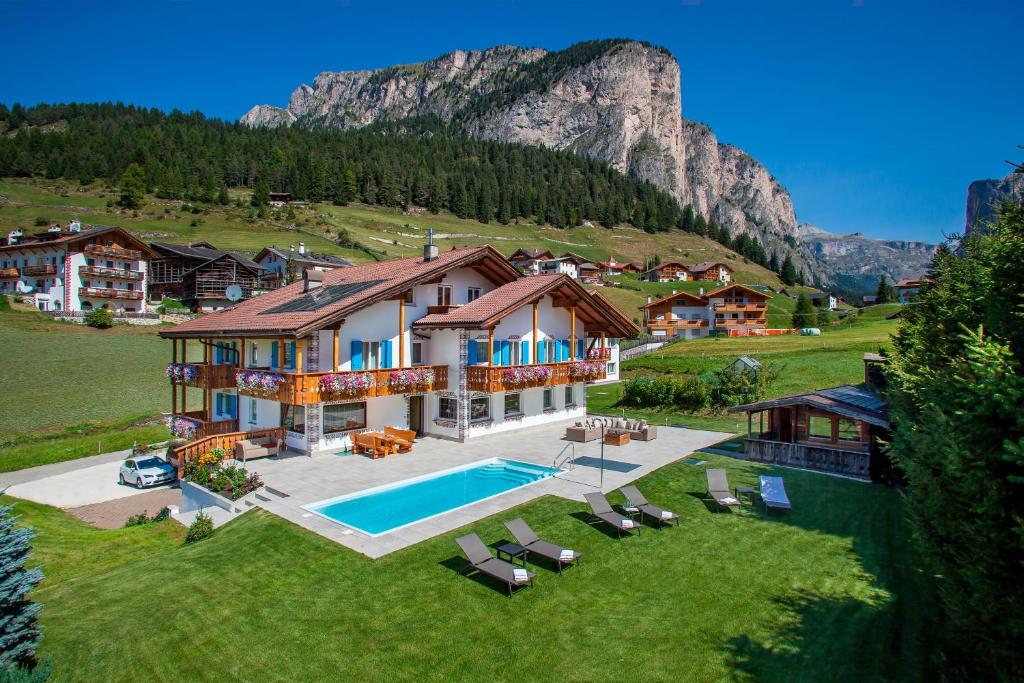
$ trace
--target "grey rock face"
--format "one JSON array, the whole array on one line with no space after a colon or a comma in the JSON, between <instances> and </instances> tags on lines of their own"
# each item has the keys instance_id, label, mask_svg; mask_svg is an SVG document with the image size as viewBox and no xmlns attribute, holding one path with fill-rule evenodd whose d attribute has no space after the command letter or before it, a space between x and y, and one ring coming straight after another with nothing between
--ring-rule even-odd
<instances>
[{"instance_id":1,"label":"grey rock face","mask_svg":"<svg viewBox=\"0 0 1024 683\"><path fill-rule=\"evenodd\" d=\"M999 180L980 180L972 182L969 186L967 195L965 229L965 234L971 234L977 232L984 232L986 226L994 219L996 211L1005 201L1012 201L1020 204L1024 203L1024 173L1014 172Z\"/></svg>"},{"instance_id":2,"label":"grey rock face","mask_svg":"<svg viewBox=\"0 0 1024 683\"><path fill-rule=\"evenodd\" d=\"M871 239L859 233L845 234L836 234L808 224L803 224L798 227L799 239L821 266L832 274L832 281L837 286L850 291L871 293L876 290L879 280L884 275L891 284L905 278L917 278L925 273L938 245L918 241L884 240Z\"/></svg>"},{"instance_id":3,"label":"grey rock face","mask_svg":"<svg viewBox=\"0 0 1024 683\"><path fill-rule=\"evenodd\" d=\"M798 267L823 277L816 261L800 248L791 197L763 165L734 146L720 144L708 126L683 120L679 64L666 50L627 41L614 45L589 61L566 68L541 89L510 89L523 68L548 54L545 50L503 46L481 51L456 51L421 64L396 66L374 71L325 72L293 91L286 111L292 120L311 126L360 127L379 121L430 115L457 122L463 132L477 137L565 149L605 160L619 171L653 182L705 217L727 227L733 236L746 232L758 238L769 251L792 252ZM252 109L241 120L251 125L280 125L292 122L280 110L264 106Z\"/></svg>"},{"instance_id":4,"label":"grey rock face","mask_svg":"<svg viewBox=\"0 0 1024 683\"><path fill-rule=\"evenodd\" d=\"M269 105L256 105L249 110L246 114L241 117L240 122L255 127L266 127L273 128L290 125L296 120L294 115L287 109L276 107Z\"/></svg>"}]
</instances>

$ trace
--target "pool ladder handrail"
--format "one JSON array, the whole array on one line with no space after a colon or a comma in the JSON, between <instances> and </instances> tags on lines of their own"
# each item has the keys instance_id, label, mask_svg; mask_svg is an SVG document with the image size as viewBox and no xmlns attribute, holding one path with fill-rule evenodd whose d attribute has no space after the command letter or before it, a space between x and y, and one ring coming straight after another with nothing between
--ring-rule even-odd
<instances>
[{"instance_id":1,"label":"pool ladder handrail","mask_svg":"<svg viewBox=\"0 0 1024 683\"><path fill-rule=\"evenodd\" d=\"M575 465L575 452L574 443L571 442L566 444L554 458L552 466L553 469L566 469L571 471ZM570 450L569 454L564 457L566 450ZM568 462L568 467L563 467L567 464ZM558 461L561 457L561 462Z\"/></svg>"}]
</instances>

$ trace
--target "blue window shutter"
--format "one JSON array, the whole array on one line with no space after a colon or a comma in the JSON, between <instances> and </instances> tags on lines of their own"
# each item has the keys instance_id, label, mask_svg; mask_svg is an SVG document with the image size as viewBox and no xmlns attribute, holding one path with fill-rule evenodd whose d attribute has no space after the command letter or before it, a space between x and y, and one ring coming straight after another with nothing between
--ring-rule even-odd
<instances>
[{"instance_id":1,"label":"blue window shutter","mask_svg":"<svg viewBox=\"0 0 1024 683\"><path fill-rule=\"evenodd\" d=\"M580 338L577 342L577 359L584 359L584 340Z\"/></svg>"},{"instance_id":2,"label":"blue window shutter","mask_svg":"<svg viewBox=\"0 0 1024 683\"><path fill-rule=\"evenodd\" d=\"M492 351L492 365L501 365L500 348L500 341L495 339Z\"/></svg>"},{"instance_id":3,"label":"blue window shutter","mask_svg":"<svg viewBox=\"0 0 1024 683\"><path fill-rule=\"evenodd\" d=\"M271 367L275 368L279 368L279 346L277 341L271 342Z\"/></svg>"},{"instance_id":4,"label":"blue window shutter","mask_svg":"<svg viewBox=\"0 0 1024 683\"><path fill-rule=\"evenodd\" d=\"M352 340L350 345L351 355L351 370L363 370L362 349L362 340Z\"/></svg>"},{"instance_id":5,"label":"blue window shutter","mask_svg":"<svg viewBox=\"0 0 1024 683\"><path fill-rule=\"evenodd\" d=\"M223 360L222 348L219 344L214 347L214 364L221 364Z\"/></svg>"},{"instance_id":6,"label":"blue window shutter","mask_svg":"<svg viewBox=\"0 0 1024 683\"><path fill-rule=\"evenodd\" d=\"M296 342L288 342L289 347L291 359L288 365L288 369L295 369L297 355L296 354Z\"/></svg>"},{"instance_id":7,"label":"blue window shutter","mask_svg":"<svg viewBox=\"0 0 1024 683\"><path fill-rule=\"evenodd\" d=\"M382 368L392 368L392 340L383 340L380 345L381 346Z\"/></svg>"},{"instance_id":8,"label":"blue window shutter","mask_svg":"<svg viewBox=\"0 0 1024 683\"><path fill-rule=\"evenodd\" d=\"M530 346L528 341L524 340L521 343L521 361L524 365L530 363Z\"/></svg>"},{"instance_id":9,"label":"blue window shutter","mask_svg":"<svg viewBox=\"0 0 1024 683\"><path fill-rule=\"evenodd\" d=\"M544 351L544 340L537 340L536 344L537 352L537 362L542 363L546 362L546 357Z\"/></svg>"},{"instance_id":10,"label":"blue window shutter","mask_svg":"<svg viewBox=\"0 0 1024 683\"><path fill-rule=\"evenodd\" d=\"M228 415L233 419L237 419L237 403L238 397L234 395L227 395L228 405Z\"/></svg>"},{"instance_id":11,"label":"blue window shutter","mask_svg":"<svg viewBox=\"0 0 1024 683\"><path fill-rule=\"evenodd\" d=\"M568 339L561 340L563 348L562 357L564 363L572 359L570 357L571 353L570 348L570 344Z\"/></svg>"},{"instance_id":12,"label":"blue window shutter","mask_svg":"<svg viewBox=\"0 0 1024 683\"><path fill-rule=\"evenodd\" d=\"M562 354L561 356L562 349L561 340L551 340L554 344L554 358L555 362L562 362Z\"/></svg>"},{"instance_id":13,"label":"blue window shutter","mask_svg":"<svg viewBox=\"0 0 1024 683\"><path fill-rule=\"evenodd\" d=\"M470 340L468 344L468 365L475 365L477 362L477 342L474 340Z\"/></svg>"},{"instance_id":14,"label":"blue window shutter","mask_svg":"<svg viewBox=\"0 0 1024 683\"><path fill-rule=\"evenodd\" d=\"M505 339L506 340L501 340L501 365L506 365L506 366L510 364L510 347L509 340Z\"/></svg>"},{"instance_id":15,"label":"blue window shutter","mask_svg":"<svg viewBox=\"0 0 1024 683\"><path fill-rule=\"evenodd\" d=\"M220 393L216 393L216 415L223 415L223 399L224 395Z\"/></svg>"}]
</instances>

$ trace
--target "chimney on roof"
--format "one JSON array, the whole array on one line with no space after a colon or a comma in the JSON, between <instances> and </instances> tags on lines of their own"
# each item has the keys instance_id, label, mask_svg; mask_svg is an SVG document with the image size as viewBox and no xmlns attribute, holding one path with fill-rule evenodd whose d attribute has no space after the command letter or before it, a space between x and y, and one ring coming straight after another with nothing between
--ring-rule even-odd
<instances>
[{"instance_id":1,"label":"chimney on roof","mask_svg":"<svg viewBox=\"0 0 1024 683\"><path fill-rule=\"evenodd\" d=\"M423 252L423 261L428 262L436 259L439 255L439 249L433 242L433 229L428 227L428 241L426 245L424 245Z\"/></svg>"},{"instance_id":2,"label":"chimney on roof","mask_svg":"<svg viewBox=\"0 0 1024 683\"><path fill-rule=\"evenodd\" d=\"M705 294L705 290L703 286L701 288L700 286L699 292L700 296L703 296Z\"/></svg>"},{"instance_id":3,"label":"chimney on roof","mask_svg":"<svg viewBox=\"0 0 1024 683\"><path fill-rule=\"evenodd\" d=\"M304 292L309 292L322 287L323 284L324 272L308 268L303 270Z\"/></svg>"},{"instance_id":4,"label":"chimney on roof","mask_svg":"<svg viewBox=\"0 0 1024 683\"><path fill-rule=\"evenodd\" d=\"M305 254L305 246L304 242L300 242L299 245L299 254Z\"/></svg>"},{"instance_id":5,"label":"chimney on roof","mask_svg":"<svg viewBox=\"0 0 1024 683\"><path fill-rule=\"evenodd\" d=\"M673 289L672 291L672 295L676 295L677 294L677 290Z\"/></svg>"},{"instance_id":6,"label":"chimney on roof","mask_svg":"<svg viewBox=\"0 0 1024 683\"><path fill-rule=\"evenodd\" d=\"M652 303L652 297L647 295L646 302L648 304Z\"/></svg>"},{"instance_id":7,"label":"chimney on roof","mask_svg":"<svg viewBox=\"0 0 1024 683\"><path fill-rule=\"evenodd\" d=\"M295 250L295 246L294 244L290 244L289 246L290 252L294 252Z\"/></svg>"}]
</instances>

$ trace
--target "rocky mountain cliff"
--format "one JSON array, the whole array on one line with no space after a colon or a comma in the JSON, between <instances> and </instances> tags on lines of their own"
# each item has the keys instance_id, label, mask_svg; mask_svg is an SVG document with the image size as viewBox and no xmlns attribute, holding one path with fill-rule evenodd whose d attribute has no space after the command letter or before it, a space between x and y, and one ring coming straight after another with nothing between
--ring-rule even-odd
<instances>
[{"instance_id":1,"label":"rocky mountain cliff","mask_svg":"<svg viewBox=\"0 0 1024 683\"><path fill-rule=\"evenodd\" d=\"M1014 172L1001 179L995 180L980 180L972 182L968 188L966 209L965 234L984 230L985 226L993 220L996 209L1006 201L1014 201L1018 203L1024 203L1024 173Z\"/></svg>"},{"instance_id":2,"label":"rocky mountain cliff","mask_svg":"<svg viewBox=\"0 0 1024 683\"><path fill-rule=\"evenodd\" d=\"M293 91L287 109L265 105L254 106L240 121L255 126L289 125L359 127L382 121L434 115L453 124L458 132L478 137L564 149L606 160L617 170L655 183L705 217L727 227L733 236L746 232L758 238L769 252L791 253L797 265L827 282L828 272L800 245L791 197L762 164L734 146L721 144L708 126L683 119L679 64L667 50L634 41L606 40L578 44L558 52L506 46L479 51L456 51L424 63L367 71L325 72Z\"/></svg>"},{"instance_id":3,"label":"rocky mountain cliff","mask_svg":"<svg viewBox=\"0 0 1024 683\"><path fill-rule=\"evenodd\" d=\"M798 228L800 241L820 264L826 270L832 274L833 287L843 292L874 292L882 275L892 283L904 278L916 278L925 273L938 245L915 241L881 240L869 238L860 233L844 234L831 233L810 224L801 224Z\"/></svg>"}]
</instances>

